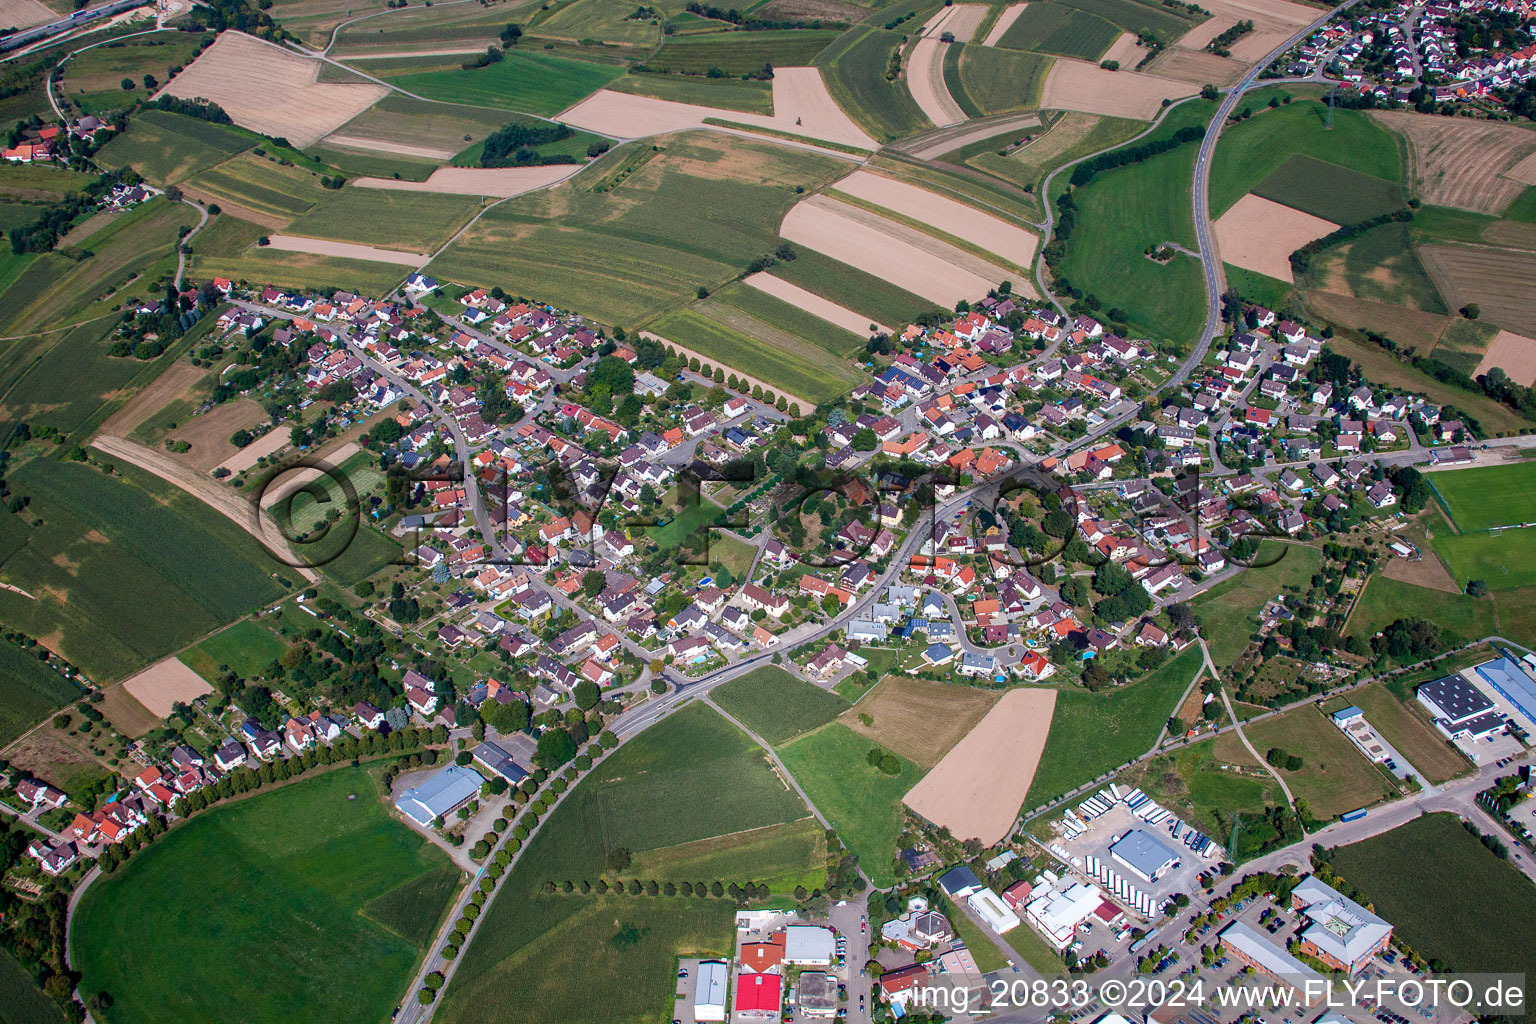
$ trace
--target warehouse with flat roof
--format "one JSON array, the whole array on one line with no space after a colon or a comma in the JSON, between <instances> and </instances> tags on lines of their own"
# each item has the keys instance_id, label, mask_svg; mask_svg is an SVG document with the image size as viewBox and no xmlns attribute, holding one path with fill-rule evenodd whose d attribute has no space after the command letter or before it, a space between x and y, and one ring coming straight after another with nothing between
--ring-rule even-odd
<instances>
[{"instance_id":1,"label":"warehouse with flat roof","mask_svg":"<svg viewBox=\"0 0 1536 1024\"><path fill-rule=\"evenodd\" d=\"M484 778L468 766L450 765L418 785L400 793L394 802L397 809L425 828L431 828L436 818L446 817L479 793Z\"/></svg>"},{"instance_id":2,"label":"warehouse with flat roof","mask_svg":"<svg viewBox=\"0 0 1536 1024\"><path fill-rule=\"evenodd\" d=\"M1474 671L1499 694L1504 697L1527 722L1527 728L1536 727L1536 683L1526 672L1520 663L1511 658L1505 657L1475 667Z\"/></svg>"},{"instance_id":3,"label":"warehouse with flat roof","mask_svg":"<svg viewBox=\"0 0 1536 1024\"><path fill-rule=\"evenodd\" d=\"M1416 693L1416 698L1430 713L1437 728L1448 738L1453 740L1461 738L1477 739L1503 728L1504 718L1497 712L1495 702L1459 673L1421 684Z\"/></svg>"},{"instance_id":4,"label":"warehouse with flat roof","mask_svg":"<svg viewBox=\"0 0 1536 1024\"><path fill-rule=\"evenodd\" d=\"M697 965L693 1008L695 1021L720 1022L726 1020L726 996L728 972L726 962L718 960L704 960Z\"/></svg>"},{"instance_id":5,"label":"warehouse with flat roof","mask_svg":"<svg viewBox=\"0 0 1536 1024\"><path fill-rule=\"evenodd\" d=\"M1133 829L1109 847L1111 857L1146 882L1154 882L1169 870L1178 860L1178 853L1151 833L1140 829Z\"/></svg>"}]
</instances>

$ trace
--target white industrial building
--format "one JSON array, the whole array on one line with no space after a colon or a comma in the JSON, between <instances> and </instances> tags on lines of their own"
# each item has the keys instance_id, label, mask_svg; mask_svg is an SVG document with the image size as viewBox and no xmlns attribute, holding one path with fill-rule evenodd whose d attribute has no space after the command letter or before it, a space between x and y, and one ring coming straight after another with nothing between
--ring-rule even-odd
<instances>
[{"instance_id":1,"label":"white industrial building","mask_svg":"<svg viewBox=\"0 0 1536 1024\"><path fill-rule=\"evenodd\" d=\"M1064 880L1043 882L1035 888L1025 910L1026 919L1051 942L1058 951L1064 950L1073 943L1076 928L1097 910L1103 900L1103 892L1096 886Z\"/></svg>"},{"instance_id":2,"label":"white industrial building","mask_svg":"<svg viewBox=\"0 0 1536 1024\"><path fill-rule=\"evenodd\" d=\"M812 925L791 925L785 928L785 948L784 963L796 966L826 966L832 964L835 953L835 936L829 928Z\"/></svg>"},{"instance_id":3,"label":"white industrial building","mask_svg":"<svg viewBox=\"0 0 1536 1024\"><path fill-rule=\"evenodd\" d=\"M694 1003L693 1011L695 1021L720 1022L726 1021L726 997L728 973L726 962L717 960L708 960L699 962L696 972Z\"/></svg>"},{"instance_id":4,"label":"white industrial building","mask_svg":"<svg viewBox=\"0 0 1536 1024\"><path fill-rule=\"evenodd\" d=\"M1017 916L998 895L989 889L982 889L966 898L969 905L995 932L1001 934L1019 926L1020 920Z\"/></svg>"}]
</instances>

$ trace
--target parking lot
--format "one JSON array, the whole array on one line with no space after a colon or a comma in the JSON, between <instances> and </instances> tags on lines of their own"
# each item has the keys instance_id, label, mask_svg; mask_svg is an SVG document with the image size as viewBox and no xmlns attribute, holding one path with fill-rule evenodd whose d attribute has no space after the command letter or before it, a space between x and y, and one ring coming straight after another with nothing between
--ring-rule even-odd
<instances>
[{"instance_id":1,"label":"parking lot","mask_svg":"<svg viewBox=\"0 0 1536 1024\"><path fill-rule=\"evenodd\" d=\"M1094 884L1104 887L1104 882L1086 875L1087 858L1092 857L1123 878L1127 884L1151 897L1155 908L1177 893L1189 894L1198 890L1197 875L1211 863L1172 837L1165 824L1153 826L1140 819L1123 803L1115 803L1106 813L1085 822L1088 830L1074 840L1058 839L1058 843L1066 849L1075 872ZM1131 830L1140 830L1152 836L1175 853L1178 858L1173 866L1154 882L1145 881L1111 856L1110 847ZM1140 919L1145 915L1134 912L1127 916ZM1116 899L1124 907L1126 901Z\"/></svg>"}]
</instances>

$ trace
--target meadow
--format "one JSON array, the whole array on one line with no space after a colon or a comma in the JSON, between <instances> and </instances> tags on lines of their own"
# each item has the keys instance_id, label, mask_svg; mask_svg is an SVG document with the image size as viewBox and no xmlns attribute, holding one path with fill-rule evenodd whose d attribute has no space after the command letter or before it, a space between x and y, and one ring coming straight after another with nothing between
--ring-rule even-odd
<instances>
[{"instance_id":1,"label":"meadow","mask_svg":"<svg viewBox=\"0 0 1536 1024\"><path fill-rule=\"evenodd\" d=\"M780 264L771 271L776 276L883 324L895 327L909 323L923 313L935 311L937 307L932 302L889 283L864 271L808 249L801 249L796 260Z\"/></svg>"},{"instance_id":2,"label":"meadow","mask_svg":"<svg viewBox=\"0 0 1536 1024\"><path fill-rule=\"evenodd\" d=\"M315 207L288 226L290 233L418 252L432 252L438 248L481 209L480 197L422 192L353 188L327 193Z\"/></svg>"},{"instance_id":3,"label":"meadow","mask_svg":"<svg viewBox=\"0 0 1536 1024\"><path fill-rule=\"evenodd\" d=\"M893 54L902 44L902 32L871 28L861 31L851 31L819 54L817 64L822 68L829 91L842 109L876 141L889 141L931 127L930 123L902 81L893 81L885 77Z\"/></svg>"},{"instance_id":4,"label":"meadow","mask_svg":"<svg viewBox=\"0 0 1536 1024\"><path fill-rule=\"evenodd\" d=\"M36 637L54 636L63 655L102 685L145 665L283 593L272 573L283 568L244 531L193 497L139 470L119 465L110 476L79 463L35 459L9 473L10 489L31 499L19 546L9 549L0 570L6 580L34 594L36 601L0 590L0 619Z\"/></svg>"},{"instance_id":5,"label":"meadow","mask_svg":"<svg viewBox=\"0 0 1536 1024\"><path fill-rule=\"evenodd\" d=\"M1438 532L1432 541L1433 549L1443 560L1453 579L1461 586L1471 580L1483 580L1492 590L1511 590L1536 585L1536 532L1530 528L1510 531L1453 535L1446 531Z\"/></svg>"},{"instance_id":6,"label":"meadow","mask_svg":"<svg viewBox=\"0 0 1536 1024\"><path fill-rule=\"evenodd\" d=\"M244 678L262 674L266 667L279 659L289 646L265 624L251 619L244 619L205 639L195 646L181 653L180 660L211 682L215 682L226 667Z\"/></svg>"},{"instance_id":7,"label":"meadow","mask_svg":"<svg viewBox=\"0 0 1536 1024\"><path fill-rule=\"evenodd\" d=\"M541 38L555 38L573 40L592 39L623 46L653 46L662 39L659 18L671 14L675 24L682 25L681 19L695 16L681 13L685 4L675 0L651 6L656 16L635 16L638 6L621 0L572 0L549 6L530 16L528 27L530 32ZM720 22L704 22L717 27L726 27Z\"/></svg>"},{"instance_id":8,"label":"meadow","mask_svg":"<svg viewBox=\"0 0 1536 1024\"><path fill-rule=\"evenodd\" d=\"M848 708L848 703L834 694L802 679L777 666L763 666L712 691L711 699L745 726L767 742L776 747L806 732L826 724Z\"/></svg>"},{"instance_id":9,"label":"meadow","mask_svg":"<svg viewBox=\"0 0 1536 1024\"><path fill-rule=\"evenodd\" d=\"M1037 54L985 46L953 44L949 52L957 52L957 79L964 97L955 96L964 107L967 98L980 116L1038 107L1041 88L1053 61ZM953 82L950 87L952 94L956 92Z\"/></svg>"},{"instance_id":10,"label":"meadow","mask_svg":"<svg viewBox=\"0 0 1536 1024\"><path fill-rule=\"evenodd\" d=\"M1536 645L1536 587L1496 590L1482 598L1417 586L1377 574L1372 577L1357 602L1348 624L1348 634L1368 639L1398 619L1418 616L1442 626L1444 644L1448 647L1494 635L1500 635L1527 646Z\"/></svg>"},{"instance_id":11,"label":"meadow","mask_svg":"<svg viewBox=\"0 0 1536 1024\"><path fill-rule=\"evenodd\" d=\"M1214 754L1215 740L1208 740L1161 754L1136 766L1120 778L1122 785L1141 787L1147 794L1197 828L1231 850L1231 823L1240 815L1257 818L1275 803L1280 791L1271 778L1236 772ZM1250 758L1244 758L1240 767L1255 768Z\"/></svg>"},{"instance_id":12,"label":"meadow","mask_svg":"<svg viewBox=\"0 0 1536 1024\"><path fill-rule=\"evenodd\" d=\"M308 211L328 193L319 186L318 175L314 171L295 166L281 166L274 157L244 153L184 181L187 187L205 193L217 202L243 208L274 219L278 222L285 222Z\"/></svg>"},{"instance_id":13,"label":"meadow","mask_svg":"<svg viewBox=\"0 0 1536 1024\"><path fill-rule=\"evenodd\" d=\"M1049 734L1025 802L1025 808L1041 805L1149 751L1202 664L1199 649L1191 648L1131 684L1098 693L1075 689L1060 690Z\"/></svg>"},{"instance_id":14,"label":"meadow","mask_svg":"<svg viewBox=\"0 0 1536 1024\"><path fill-rule=\"evenodd\" d=\"M191 261L192 272L196 277L222 276L233 280L327 293L338 290L347 290L366 295L386 295L403 281L410 269L396 264L259 248L250 249L237 253L218 253L199 250L194 239L194 256Z\"/></svg>"},{"instance_id":15,"label":"meadow","mask_svg":"<svg viewBox=\"0 0 1536 1024\"><path fill-rule=\"evenodd\" d=\"M1389 213L1404 206L1403 190L1400 184L1297 152L1289 157L1252 190L1254 194L1338 224L1356 223Z\"/></svg>"},{"instance_id":16,"label":"meadow","mask_svg":"<svg viewBox=\"0 0 1536 1024\"><path fill-rule=\"evenodd\" d=\"M143 96L142 79L147 72L160 82L167 81L170 67L187 65L192 61L200 43L200 36L169 30L96 46L78 52L63 63L63 81L55 87L56 95L73 100L78 94L116 91L122 98L123 106ZM138 87L132 94L121 91L120 82L124 77L133 79Z\"/></svg>"},{"instance_id":17,"label":"meadow","mask_svg":"<svg viewBox=\"0 0 1536 1024\"><path fill-rule=\"evenodd\" d=\"M1536 894L1518 868L1488 850L1451 814L1426 814L1387 833L1332 851L1332 865L1338 874L1359 889L1378 914L1391 921L1404 942L1422 956L1460 971L1531 973L1536 970ZM1447 890L1442 883L1447 877L1458 880L1454 891Z\"/></svg>"},{"instance_id":18,"label":"meadow","mask_svg":"<svg viewBox=\"0 0 1536 1024\"><path fill-rule=\"evenodd\" d=\"M606 89L676 102L768 115L773 111L771 82L733 78L711 78L695 75L630 74L610 82Z\"/></svg>"},{"instance_id":19,"label":"meadow","mask_svg":"<svg viewBox=\"0 0 1536 1024\"><path fill-rule=\"evenodd\" d=\"M817 55L842 34L837 30L789 29L745 32L719 32L695 35L675 35L668 37L654 57L647 59L647 66L662 71L686 73L704 73L715 67L729 75L740 75L760 71L766 64L778 67L801 67L810 65Z\"/></svg>"},{"instance_id":20,"label":"meadow","mask_svg":"<svg viewBox=\"0 0 1536 1024\"><path fill-rule=\"evenodd\" d=\"M364 521L344 549L336 553L335 557L315 566L323 575L344 587L352 587L392 564L400 564L404 549L398 541Z\"/></svg>"},{"instance_id":21,"label":"meadow","mask_svg":"<svg viewBox=\"0 0 1536 1024\"><path fill-rule=\"evenodd\" d=\"M1396 793L1381 771L1365 758L1335 725L1313 705L1309 704L1247 724L1244 731L1255 748L1262 754L1275 747L1300 756L1304 762L1299 770L1277 769L1297 800L1306 800L1312 817L1323 822ZM1223 735L1216 743L1217 756L1240 758L1242 747L1234 734Z\"/></svg>"},{"instance_id":22,"label":"meadow","mask_svg":"<svg viewBox=\"0 0 1536 1024\"><path fill-rule=\"evenodd\" d=\"M1122 29L1133 34L1149 33L1155 35L1165 44L1171 42L1201 20L1201 16L1179 12L1175 13L1175 9L1146 0L1053 0L1068 7L1086 11L1110 21Z\"/></svg>"},{"instance_id":23,"label":"meadow","mask_svg":"<svg viewBox=\"0 0 1536 1024\"><path fill-rule=\"evenodd\" d=\"M777 226L795 198L795 186L811 191L843 172L843 164L829 157L714 134L694 133L673 137L664 148L612 187L590 192L603 170L613 168L631 149L554 188L518 197L488 211L428 266L428 272L444 279L487 286L499 283L586 314L603 324L632 326L693 299L699 286L716 287L743 272L752 260L778 246Z\"/></svg>"},{"instance_id":24,"label":"meadow","mask_svg":"<svg viewBox=\"0 0 1536 1024\"><path fill-rule=\"evenodd\" d=\"M1033 185L1037 194L1041 193L1045 176L1058 166L1125 141L1144 130L1144 123L1124 118L1114 118L1078 112L1068 112L1057 116L1045 127L1015 131L988 141L990 145L965 148L959 158L971 166L1018 185ZM1032 139L1028 144L1004 156L999 152L1006 145L1026 137Z\"/></svg>"},{"instance_id":25,"label":"meadow","mask_svg":"<svg viewBox=\"0 0 1536 1024\"><path fill-rule=\"evenodd\" d=\"M787 390L792 395L819 404L849 391L863 379L852 367L838 362L811 345L795 344L796 338L752 317L740 314L730 317L741 329L721 322L702 305L668 313L649 324L647 328L664 338L714 360L730 370L738 370Z\"/></svg>"},{"instance_id":26,"label":"meadow","mask_svg":"<svg viewBox=\"0 0 1536 1024\"><path fill-rule=\"evenodd\" d=\"M1325 251L1316 258L1304 278L1311 285L1402 308L1444 314L1449 310L1412 244L1409 224L1390 222L1370 229L1346 243Z\"/></svg>"},{"instance_id":27,"label":"meadow","mask_svg":"<svg viewBox=\"0 0 1536 1024\"><path fill-rule=\"evenodd\" d=\"M1262 567L1246 569L1237 576L1202 593L1192 603L1213 662L1221 669L1229 668L1247 647L1258 626L1257 616L1265 603L1276 598L1288 589L1305 588L1321 565L1321 554L1317 549L1302 545L1269 542L1261 546L1256 562ZM1277 556L1281 556L1272 565L1265 564Z\"/></svg>"},{"instance_id":28,"label":"meadow","mask_svg":"<svg viewBox=\"0 0 1536 1024\"><path fill-rule=\"evenodd\" d=\"M47 650L40 646L28 652L7 641L0 640L0 746L7 744L33 725L80 695L82 691L36 657L36 652Z\"/></svg>"},{"instance_id":29,"label":"meadow","mask_svg":"<svg viewBox=\"0 0 1536 1024\"><path fill-rule=\"evenodd\" d=\"M1229 290L1234 290L1246 301L1256 303L1273 310L1284 309L1289 298L1295 290L1291 283L1227 263L1223 263Z\"/></svg>"},{"instance_id":30,"label":"meadow","mask_svg":"<svg viewBox=\"0 0 1536 1024\"><path fill-rule=\"evenodd\" d=\"M825 884L826 834L815 818L807 816L803 819L641 852L635 856L629 872L642 878L676 882L736 878L742 864L750 864L755 882L768 885L775 893L790 894L798 885L813 890Z\"/></svg>"},{"instance_id":31,"label":"meadow","mask_svg":"<svg viewBox=\"0 0 1536 1024\"><path fill-rule=\"evenodd\" d=\"M1120 34L1120 28L1099 15L1059 2L1039 2L1027 6L996 44L1001 47L1022 50L1034 50L1046 53L1095 61L1104 53Z\"/></svg>"},{"instance_id":32,"label":"meadow","mask_svg":"<svg viewBox=\"0 0 1536 1024\"><path fill-rule=\"evenodd\" d=\"M575 787L529 845L488 910L474 942L462 953L454 980L440 999L439 1018L449 1022L653 1022L672 1009L675 956L705 954L730 955L734 912L728 900L698 897L586 896L543 893L544 881L595 880L605 875L607 854L622 847L648 865L664 861L675 876L708 883L756 880L762 873L786 871L782 850L750 842L729 846L738 855L718 858L719 847L694 849L714 873L703 877L703 861L669 859L672 847L803 820L807 810L771 772L760 748L705 705L694 702L628 742ZM579 973L589 985L568 984Z\"/></svg>"},{"instance_id":33,"label":"meadow","mask_svg":"<svg viewBox=\"0 0 1536 1024\"><path fill-rule=\"evenodd\" d=\"M130 166L147 179L162 185L181 181L213 166L253 146L255 139L232 128L159 110L146 110L135 115L125 130L106 144L94 157L104 166L118 168Z\"/></svg>"},{"instance_id":34,"label":"meadow","mask_svg":"<svg viewBox=\"0 0 1536 1024\"><path fill-rule=\"evenodd\" d=\"M1417 769L1431 784L1440 784L1469 771L1472 764L1428 722L1426 716L1417 711L1417 702L1407 703L1399 700L1384 684L1376 683L1347 694L1347 702L1362 708L1373 727Z\"/></svg>"},{"instance_id":35,"label":"meadow","mask_svg":"<svg viewBox=\"0 0 1536 1024\"><path fill-rule=\"evenodd\" d=\"M1246 194L1277 173L1287 195L1306 194L1309 204L1329 202L1363 210L1383 201L1384 191L1375 184L1365 198L1325 199L1322 194L1336 175L1341 185L1347 179L1333 170L1310 186L1300 172L1285 169L1294 155L1304 155L1400 186L1403 179L1402 159L1396 137L1363 111L1335 110L1333 131L1326 130L1327 109L1321 102L1300 97L1270 110L1258 104L1261 96L1244 105L1254 110L1253 116L1224 130L1212 162L1210 204L1212 217L1218 217Z\"/></svg>"},{"instance_id":36,"label":"meadow","mask_svg":"<svg viewBox=\"0 0 1536 1024\"><path fill-rule=\"evenodd\" d=\"M1517 525L1531 521L1536 507L1536 462L1522 461L1504 465L1451 470L1429 474L1426 478L1456 527L1464 533L1485 530L1495 527Z\"/></svg>"},{"instance_id":37,"label":"meadow","mask_svg":"<svg viewBox=\"0 0 1536 1024\"><path fill-rule=\"evenodd\" d=\"M375 1021L385 1018L401 996L401 985L424 950L420 935L411 940L369 918L388 916L389 894L408 902L411 912L436 924L452 890L437 886L432 906L401 885L445 869L447 857L387 813L379 785L367 770L343 768L215 809L175 829L87 892L73 925L72 946L84 993L110 992L113 1005L97 1015L107 1024L183 1019ZM169 945L179 950L173 959L162 954Z\"/></svg>"},{"instance_id":38,"label":"meadow","mask_svg":"<svg viewBox=\"0 0 1536 1024\"><path fill-rule=\"evenodd\" d=\"M865 757L873 744L835 721L795 739L778 750L780 758L805 791L808 798L831 823L846 846L857 855L862 868L877 888L895 884L894 862L903 819L902 798L924 773L918 766L896 755L901 771L893 777L870 765Z\"/></svg>"},{"instance_id":39,"label":"meadow","mask_svg":"<svg viewBox=\"0 0 1536 1024\"><path fill-rule=\"evenodd\" d=\"M489 45L499 45L498 34L508 21L516 21L511 5L501 3L428 6L418 5L349 25L337 32L332 56L344 59L358 52L393 52L438 49L459 46L482 49ZM314 0L298 0L307 4Z\"/></svg>"},{"instance_id":40,"label":"meadow","mask_svg":"<svg viewBox=\"0 0 1536 1024\"><path fill-rule=\"evenodd\" d=\"M419 95L452 103L496 107L550 117L580 101L623 73L623 68L545 54L541 51L510 50L500 62L472 70L458 69L387 75L390 82Z\"/></svg>"}]
</instances>

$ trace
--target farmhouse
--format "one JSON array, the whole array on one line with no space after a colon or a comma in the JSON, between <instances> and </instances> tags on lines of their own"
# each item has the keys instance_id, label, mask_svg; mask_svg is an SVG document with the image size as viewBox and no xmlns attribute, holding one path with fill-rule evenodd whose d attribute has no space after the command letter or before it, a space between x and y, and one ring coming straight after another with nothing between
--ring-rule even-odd
<instances>
[{"instance_id":1,"label":"farmhouse","mask_svg":"<svg viewBox=\"0 0 1536 1024\"><path fill-rule=\"evenodd\" d=\"M1307 876L1292 893L1292 906L1310 922L1299 934L1301 949L1332 967L1354 975L1390 943L1392 926L1313 876Z\"/></svg>"},{"instance_id":2,"label":"farmhouse","mask_svg":"<svg viewBox=\"0 0 1536 1024\"><path fill-rule=\"evenodd\" d=\"M478 793L484 778L468 766L450 765L420 784L404 791L395 800L396 808L424 828L431 828L435 819L448 816Z\"/></svg>"}]
</instances>

